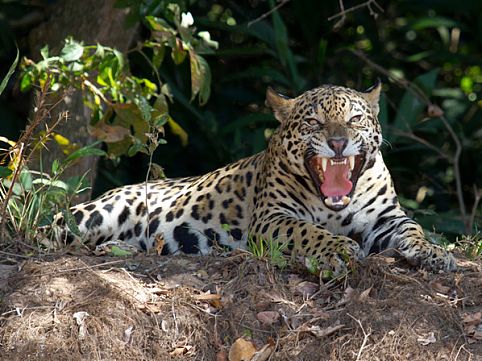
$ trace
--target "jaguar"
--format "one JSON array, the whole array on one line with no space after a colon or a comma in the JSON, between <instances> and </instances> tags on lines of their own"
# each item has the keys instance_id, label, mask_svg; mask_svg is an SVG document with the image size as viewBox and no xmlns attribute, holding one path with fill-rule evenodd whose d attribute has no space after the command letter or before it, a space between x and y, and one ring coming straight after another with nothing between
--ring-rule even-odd
<instances>
[{"instance_id":1,"label":"jaguar","mask_svg":"<svg viewBox=\"0 0 482 361\"><path fill-rule=\"evenodd\" d=\"M166 179L125 186L109 191L95 200L73 206L70 211L78 227L81 241L92 246L111 241L122 241L141 250L158 249L161 254L207 254L216 246L232 249L247 248L249 241L272 240L283 246L284 251L294 256L315 261L320 270L330 270L335 275L344 274L352 262L375 252L391 252L406 259L410 264L434 270L452 271L457 267L454 257L440 246L431 243L424 234L422 227L406 215L399 203L392 179L381 155L382 135L378 119L381 84L379 82L366 91L357 91L343 86L323 85L291 99L268 88L265 101L279 122L278 128L271 137L266 150L203 175L177 179ZM61 234L65 242L71 242L80 237L66 226L62 215L58 215L54 223L67 230Z\"/></svg>"}]
</instances>

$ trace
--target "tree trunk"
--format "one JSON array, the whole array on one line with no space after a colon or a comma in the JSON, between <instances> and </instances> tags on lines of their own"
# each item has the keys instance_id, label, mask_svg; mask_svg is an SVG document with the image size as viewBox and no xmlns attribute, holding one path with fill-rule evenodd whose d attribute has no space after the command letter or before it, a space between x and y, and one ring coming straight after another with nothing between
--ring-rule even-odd
<instances>
[{"instance_id":1,"label":"tree trunk","mask_svg":"<svg viewBox=\"0 0 482 361\"><path fill-rule=\"evenodd\" d=\"M132 42L137 32L137 27L125 28L124 21L129 11L114 8L115 0L85 0L81 1L71 0L56 2L51 9L51 14L47 20L39 26L31 31L29 35L29 46L33 59L40 58L40 50L44 45L48 45L51 53L59 51L63 45L63 40L70 35L76 40L83 41L85 45L99 43L103 45L115 48L125 53ZM95 139L88 133L88 127L90 120L90 110L83 103L80 91L76 91L64 98L64 101L50 114L50 121L55 121L61 112L68 111L70 115L69 119L63 122L56 128L56 132L64 136L71 142L83 146L92 143ZM85 157L67 169L63 175L64 179L74 176L81 176L86 174L91 186L95 181L98 159L95 157ZM54 159L62 160L65 156L60 147L52 140L48 145L49 151L42 153L42 166L45 171L50 169ZM86 192L73 201L75 203L82 202L91 198L91 192ZM32 162L31 167L40 168L40 161Z\"/></svg>"}]
</instances>

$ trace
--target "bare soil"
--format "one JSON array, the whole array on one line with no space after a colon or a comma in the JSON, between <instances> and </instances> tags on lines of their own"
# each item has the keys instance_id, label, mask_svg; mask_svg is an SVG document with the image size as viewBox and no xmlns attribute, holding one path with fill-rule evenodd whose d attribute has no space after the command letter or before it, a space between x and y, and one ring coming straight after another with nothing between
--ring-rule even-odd
<instances>
[{"instance_id":1,"label":"bare soil","mask_svg":"<svg viewBox=\"0 0 482 361\"><path fill-rule=\"evenodd\" d=\"M274 268L265 260L258 260L245 253L236 253L228 256L208 257L173 257L137 255L129 258L99 257L64 255L37 257L22 262L12 256L0 258L0 360L259 360L482 360L482 262L459 259L459 272L434 274L412 268L394 259L381 256L370 257L355 267L352 273L337 282L326 283L296 267L281 270Z\"/></svg>"}]
</instances>

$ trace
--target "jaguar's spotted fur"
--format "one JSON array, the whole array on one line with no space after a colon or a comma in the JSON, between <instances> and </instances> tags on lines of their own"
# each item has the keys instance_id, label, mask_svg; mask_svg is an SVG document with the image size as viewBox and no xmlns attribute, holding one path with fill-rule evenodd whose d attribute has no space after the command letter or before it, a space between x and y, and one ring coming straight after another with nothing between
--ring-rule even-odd
<instances>
[{"instance_id":1,"label":"jaguar's spotted fur","mask_svg":"<svg viewBox=\"0 0 482 361\"><path fill-rule=\"evenodd\" d=\"M170 179L123 187L110 191L96 200L75 206L72 210L84 240L92 245L119 239L145 250L155 246L156 239L164 241L163 254L182 252L193 254L207 254L214 243L233 248L246 247L248 236L275 240L286 244L291 253L315 258L323 268L330 268L337 274L345 270L349 258L358 258L370 253L392 248L411 262L434 269L454 270L455 266L454 258L441 248L428 242L420 226L405 215L398 202L391 178L382 158L379 148L382 142L381 130L377 119L380 84L365 93L338 86L326 85L306 92L294 99L283 97L269 89L267 93L267 101L280 123L279 128L271 138L267 150L201 176L181 179ZM63 222L59 216L56 223Z\"/></svg>"}]
</instances>

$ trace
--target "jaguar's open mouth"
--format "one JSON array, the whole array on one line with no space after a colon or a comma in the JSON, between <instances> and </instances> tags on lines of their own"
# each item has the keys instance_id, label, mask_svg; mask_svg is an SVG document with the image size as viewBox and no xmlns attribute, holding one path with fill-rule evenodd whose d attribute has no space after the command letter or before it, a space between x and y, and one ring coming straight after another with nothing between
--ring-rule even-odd
<instances>
[{"instance_id":1,"label":"jaguar's open mouth","mask_svg":"<svg viewBox=\"0 0 482 361\"><path fill-rule=\"evenodd\" d=\"M352 195L354 191L365 159L363 153L355 156L327 158L316 155L305 159L305 164L310 174L313 179L325 205L334 210L340 210L344 208L350 203Z\"/></svg>"}]
</instances>

